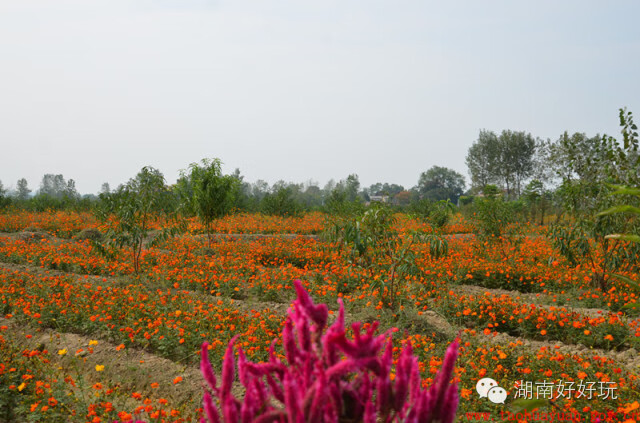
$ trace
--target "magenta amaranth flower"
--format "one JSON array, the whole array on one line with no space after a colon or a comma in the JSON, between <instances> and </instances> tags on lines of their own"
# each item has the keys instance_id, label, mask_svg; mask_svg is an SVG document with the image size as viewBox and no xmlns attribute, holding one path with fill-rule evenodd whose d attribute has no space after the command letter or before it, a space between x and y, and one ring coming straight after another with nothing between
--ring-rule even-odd
<instances>
[{"instance_id":1,"label":"magenta amaranth flower","mask_svg":"<svg viewBox=\"0 0 640 423\"><path fill-rule=\"evenodd\" d=\"M315 305L300 281L294 282L297 295L282 332L282 342L287 362L281 362L276 356L273 342L270 348L268 362L254 363L248 361L242 349L238 348L238 377L245 390L243 401L236 399L231 392L235 376L233 347L236 336L229 342L223 362L220 388L209 363L206 343L202 346L201 369L207 385L203 398L204 414L202 421L232 423L246 422L269 423L317 423L347 421L375 422L450 423L454 421L458 403L458 384L451 384L458 348L457 340L450 345L433 385L426 389L422 388L417 359L409 342L403 348L395 369L395 377L392 381L393 346L390 332L377 335L377 321L362 334L360 322L352 325L353 336L348 339L344 325L344 304L339 300L340 310L336 321L327 329L328 309L325 304ZM217 397L222 418L208 390Z\"/></svg>"}]
</instances>

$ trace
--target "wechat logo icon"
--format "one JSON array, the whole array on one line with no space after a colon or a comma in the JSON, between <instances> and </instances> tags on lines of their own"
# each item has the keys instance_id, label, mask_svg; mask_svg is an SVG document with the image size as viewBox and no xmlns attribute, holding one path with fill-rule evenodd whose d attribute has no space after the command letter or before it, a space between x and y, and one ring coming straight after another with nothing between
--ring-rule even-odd
<instances>
[{"instance_id":1,"label":"wechat logo icon","mask_svg":"<svg viewBox=\"0 0 640 423\"><path fill-rule=\"evenodd\" d=\"M499 403L504 404L507 397L507 393L505 389L499 386L497 382L493 379L489 378L483 378L478 381L476 385L476 390L481 398L488 398L492 403L497 404Z\"/></svg>"}]
</instances>

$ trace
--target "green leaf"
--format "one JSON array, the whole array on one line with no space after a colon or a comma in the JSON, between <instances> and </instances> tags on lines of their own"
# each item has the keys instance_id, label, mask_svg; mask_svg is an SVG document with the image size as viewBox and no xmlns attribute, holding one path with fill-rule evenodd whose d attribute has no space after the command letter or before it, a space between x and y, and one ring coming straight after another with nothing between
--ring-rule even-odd
<instances>
[{"instance_id":1,"label":"green leaf","mask_svg":"<svg viewBox=\"0 0 640 423\"><path fill-rule=\"evenodd\" d=\"M597 216L601 216L613 214L618 213L625 213L627 212L636 214L640 214L640 208L628 205L619 205L610 208L604 211L597 214Z\"/></svg>"},{"instance_id":2,"label":"green leaf","mask_svg":"<svg viewBox=\"0 0 640 423\"><path fill-rule=\"evenodd\" d=\"M640 188L627 187L623 186L612 186L617 189L611 194L614 195L627 195L640 196Z\"/></svg>"},{"instance_id":3,"label":"green leaf","mask_svg":"<svg viewBox=\"0 0 640 423\"><path fill-rule=\"evenodd\" d=\"M629 303L622 307L621 306L621 310L631 316L640 315L640 304L636 303Z\"/></svg>"},{"instance_id":4,"label":"green leaf","mask_svg":"<svg viewBox=\"0 0 640 423\"><path fill-rule=\"evenodd\" d=\"M618 274L612 274L611 276L628 284L637 287L635 288L640 288L640 284L625 276Z\"/></svg>"},{"instance_id":5,"label":"green leaf","mask_svg":"<svg viewBox=\"0 0 640 423\"><path fill-rule=\"evenodd\" d=\"M549 400L541 399L518 399L511 402L510 407L514 414L525 411L529 412L539 408L542 408L551 405L551 402Z\"/></svg>"},{"instance_id":6,"label":"green leaf","mask_svg":"<svg viewBox=\"0 0 640 423\"><path fill-rule=\"evenodd\" d=\"M605 236L606 239L613 239L626 241L640 243L640 236L631 234L613 234Z\"/></svg>"}]
</instances>

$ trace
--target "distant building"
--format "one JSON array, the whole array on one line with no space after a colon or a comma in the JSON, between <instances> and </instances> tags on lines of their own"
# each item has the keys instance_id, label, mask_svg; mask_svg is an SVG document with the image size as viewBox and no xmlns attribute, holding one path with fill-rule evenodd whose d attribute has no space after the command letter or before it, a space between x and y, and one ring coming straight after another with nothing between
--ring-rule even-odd
<instances>
[{"instance_id":1,"label":"distant building","mask_svg":"<svg viewBox=\"0 0 640 423\"><path fill-rule=\"evenodd\" d=\"M370 195L370 201L371 203L375 202L388 203L389 199L388 195L382 192L379 192L374 195Z\"/></svg>"}]
</instances>

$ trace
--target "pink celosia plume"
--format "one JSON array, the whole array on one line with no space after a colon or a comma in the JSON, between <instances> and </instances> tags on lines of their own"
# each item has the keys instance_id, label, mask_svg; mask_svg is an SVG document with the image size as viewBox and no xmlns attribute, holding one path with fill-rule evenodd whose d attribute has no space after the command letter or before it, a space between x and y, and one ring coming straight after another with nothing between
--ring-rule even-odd
<instances>
[{"instance_id":1,"label":"pink celosia plume","mask_svg":"<svg viewBox=\"0 0 640 423\"><path fill-rule=\"evenodd\" d=\"M252 363L247 360L242 349L238 347L238 377L245 390L243 401L236 399L231 392L235 374L235 362L233 348L235 337L230 341L223 362L220 388L216 386L217 381L208 359L207 344L203 344L201 369L209 390L218 400L217 408L207 390L203 396L204 420L212 423L261 422L313 423L347 421L373 422L450 423L454 421L458 403L458 386L450 383L452 377L458 350L457 340L450 345L434 382L429 388L422 389L417 360L408 342L402 349L395 370L395 378L391 377L393 359L390 333L376 335L377 323L372 325L363 333L359 322L352 325L352 337L348 338L344 323L344 306L340 300L340 311L334 323L327 329L328 309L325 304L315 305L300 281L294 281L297 296L283 329L282 340L286 363L281 362L277 357L272 343L268 363Z\"/></svg>"}]
</instances>

